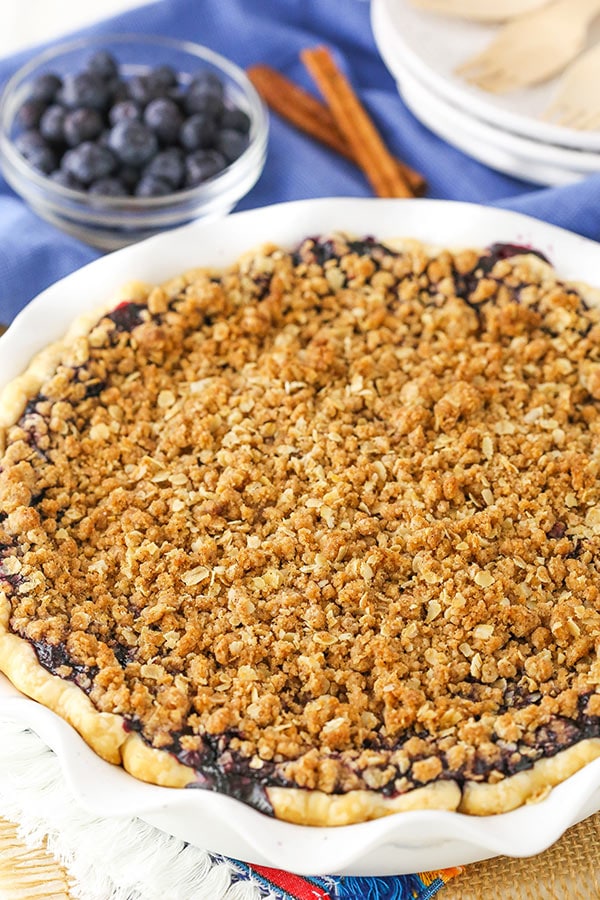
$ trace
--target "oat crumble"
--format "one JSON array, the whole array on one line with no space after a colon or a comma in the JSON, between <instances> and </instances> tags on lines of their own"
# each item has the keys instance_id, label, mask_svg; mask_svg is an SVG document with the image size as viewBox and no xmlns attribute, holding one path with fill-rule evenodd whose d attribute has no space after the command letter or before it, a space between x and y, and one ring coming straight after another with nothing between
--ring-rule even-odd
<instances>
[{"instance_id":1,"label":"oat crumble","mask_svg":"<svg viewBox=\"0 0 600 900\"><path fill-rule=\"evenodd\" d=\"M268 812L262 785L289 785L336 794L366 788L392 796L441 779L495 783L585 738L600 735L600 573L600 312L534 258L500 252L393 250L373 240L355 241L339 236L307 240L293 253L271 246L249 254L225 272L193 271L116 308L69 348L61 363L6 434L0 465L0 587L11 605L10 629L33 645L42 666L83 688L99 711L118 713L144 740L197 770L200 784L235 794Z\"/></svg>"}]
</instances>

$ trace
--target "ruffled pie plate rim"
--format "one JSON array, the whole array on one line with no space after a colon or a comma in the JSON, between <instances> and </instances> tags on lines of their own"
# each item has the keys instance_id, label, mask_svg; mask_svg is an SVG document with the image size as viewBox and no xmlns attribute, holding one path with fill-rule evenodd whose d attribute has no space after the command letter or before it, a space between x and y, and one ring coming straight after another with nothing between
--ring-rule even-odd
<instances>
[{"instance_id":1,"label":"ruffled pie plate rim","mask_svg":"<svg viewBox=\"0 0 600 900\"><path fill-rule=\"evenodd\" d=\"M140 782L122 769L101 760L62 718L23 695L0 675L0 715L15 719L39 734L57 754L70 789L81 806L100 816L137 816L186 841L232 857L305 874L387 875L456 866L497 855L528 856L543 851L561 836L569 826L600 809L600 759L591 763L553 789L543 801L493 816L475 817L454 812L426 811L403 812L361 824L331 828L319 828L296 825L265 816L231 797L211 792L165 788ZM271 241L291 248L307 236L336 231L387 238L411 237L430 245L483 247L498 242L531 246L548 256L561 278L600 286L600 255L594 242L527 216L472 204L446 201L328 198L285 203L237 214L209 224L193 223L104 257L75 272L45 290L22 311L0 341L0 389L22 371L29 360L47 344L61 336L75 317L102 305L128 281L159 282L197 265L223 267L252 247Z\"/></svg>"}]
</instances>

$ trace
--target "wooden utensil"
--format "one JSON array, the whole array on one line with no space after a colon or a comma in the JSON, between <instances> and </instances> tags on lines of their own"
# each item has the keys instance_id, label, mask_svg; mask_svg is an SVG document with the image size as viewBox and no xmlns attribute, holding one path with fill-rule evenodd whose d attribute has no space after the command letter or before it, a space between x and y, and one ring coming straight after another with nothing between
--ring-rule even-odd
<instances>
[{"instance_id":1,"label":"wooden utensil","mask_svg":"<svg viewBox=\"0 0 600 900\"><path fill-rule=\"evenodd\" d=\"M502 22L535 10L547 4L550 0L504 0L500 2L496 0L411 0L413 5L438 14L482 22Z\"/></svg>"},{"instance_id":2,"label":"wooden utensil","mask_svg":"<svg viewBox=\"0 0 600 900\"><path fill-rule=\"evenodd\" d=\"M595 130L600 128L600 97L598 93L598 85L600 81L600 44L593 47L576 60L565 73L558 86L555 97L543 114L544 119L566 127L582 130Z\"/></svg>"},{"instance_id":3,"label":"wooden utensil","mask_svg":"<svg viewBox=\"0 0 600 900\"><path fill-rule=\"evenodd\" d=\"M505 25L486 50L462 64L456 71L468 81L484 90L495 93L504 93L545 81L563 70L583 48L589 27L600 11L600 0L556 0L548 6L520 17Z\"/></svg>"}]
</instances>

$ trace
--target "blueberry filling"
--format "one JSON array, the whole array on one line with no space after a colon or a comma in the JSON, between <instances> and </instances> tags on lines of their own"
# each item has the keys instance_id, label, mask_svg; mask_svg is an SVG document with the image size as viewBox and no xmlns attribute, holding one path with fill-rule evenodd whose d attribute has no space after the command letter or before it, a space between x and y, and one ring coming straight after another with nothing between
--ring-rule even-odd
<instances>
[{"instance_id":1,"label":"blueberry filling","mask_svg":"<svg viewBox=\"0 0 600 900\"><path fill-rule=\"evenodd\" d=\"M142 312L147 309L145 304L129 301L125 301L121 303L106 316L115 323L116 331L131 331L142 322Z\"/></svg>"},{"instance_id":2,"label":"blueberry filling","mask_svg":"<svg viewBox=\"0 0 600 900\"><path fill-rule=\"evenodd\" d=\"M276 784L283 785L290 783L276 776L274 764L265 763L260 771L249 768L248 761L226 749L220 750L219 744L227 743L228 735L224 735L221 739L213 739L209 742L205 739L203 751L186 751L180 747L180 738L176 738L171 751L181 763L193 768L198 774L198 780L187 787L216 791L235 798L268 815L274 815L265 787Z\"/></svg>"},{"instance_id":3,"label":"blueberry filling","mask_svg":"<svg viewBox=\"0 0 600 900\"><path fill-rule=\"evenodd\" d=\"M59 668L67 667L71 669L71 673L66 676L68 680L75 682L81 689L88 693L92 686L92 682L100 670L94 666L89 667L75 663L70 657L63 643L51 644L45 641L30 641L41 665L54 675ZM66 677L62 673L60 677Z\"/></svg>"},{"instance_id":4,"label":"blueberry filling","mask_svg":"<svg viewBox=\"0 0 600 900\"><path fill-rule=\"evenodd\" d=\"M488 247L486 252L481 256L473 271L464 274L454 271L455 293L476 309L488 300L476 304L470 297L475 291L481 278L489 275L498 261L505 260L517 255L526 254L534 255L544 261L549 262L542 252L523 245L503 243L494 243ZM515 292L515 299L518 297Z\"/></svg>"},{"instance_id":5,"label":"blueberry filling","mask_svg":"<svg viewBox=\"0 0 600 900\"><path fill-rule=\"evenodd\" d=\"M321 266L331 260L338 260L348 252L356 254L360 256L367 255L375 261L383 255L397 255L396 253L367 235L363 240L354 240L346 242L342 245L334 239L323 239L318 237L308 238L304 240L292 255L292 259L295 266L305 263L315 263Z\"/></svg>"},{"instance_id":6,"label":"blueberry filling","mask_svg":"<svg viewBox=\"0 0 600 900\"><path fill-rule=\"evenodd\" d=\"M0 583L3 582L10 585L14 591L25 582L22 575L18 573L10 574L3 572L0 564Z\"/></svg>"},{"instance_id":7,"label":"blueberry filling","mask_svg":"<svg viewBox=\"0 0 600 900\"><path fill-rule=\"evenodd\" d=\"M507 259L517 255L526 254L535 255L544 262L549 263L548 258L540 251L534 248L524 245L509 243L494 243L488 247L488 251L485 255L481 257L478 267L485 273L489 272L498 261Z\"/></svg>"},{"instance_id":8,"label":"blueberry filling","mask_svg":"<svg viewBox=\"0 0 600 900\"><path fill-rule=\"evenodd\" d=\"M85 399L93 398L99 396L102 391L106 388L106 382L99 380L98 381L87 383L85 390Z\"/></svg>"}]
</instances>

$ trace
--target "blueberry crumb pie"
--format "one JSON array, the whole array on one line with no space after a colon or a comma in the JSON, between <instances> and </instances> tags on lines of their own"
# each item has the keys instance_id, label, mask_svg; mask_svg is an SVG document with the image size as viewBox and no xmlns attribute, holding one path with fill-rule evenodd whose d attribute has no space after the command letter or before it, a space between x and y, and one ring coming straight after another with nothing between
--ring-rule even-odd
<instances>
[{"instance_id":1,"label":"blueberry crumb pie","mask_svg":"<svg viewBox=\"0 0 600 900\"><path fill-rule=\"evenodd\" d=\"M292 251L269 245L248 253L224 271L196 269L157 287L133 285L117 305L78 321L64 340L42 352L0 397L0 667L18 688L69 721L100 756L152 784L218 790L280 819L311 825L344 825L410 809L445 809L480 815L502 812L539 799L600 753L600 304L593 288L562 282L546 259L528 248L501 244L482 250L441 250L414 242L332 235L308 238Z\"/></svg>"}]
</instances>

